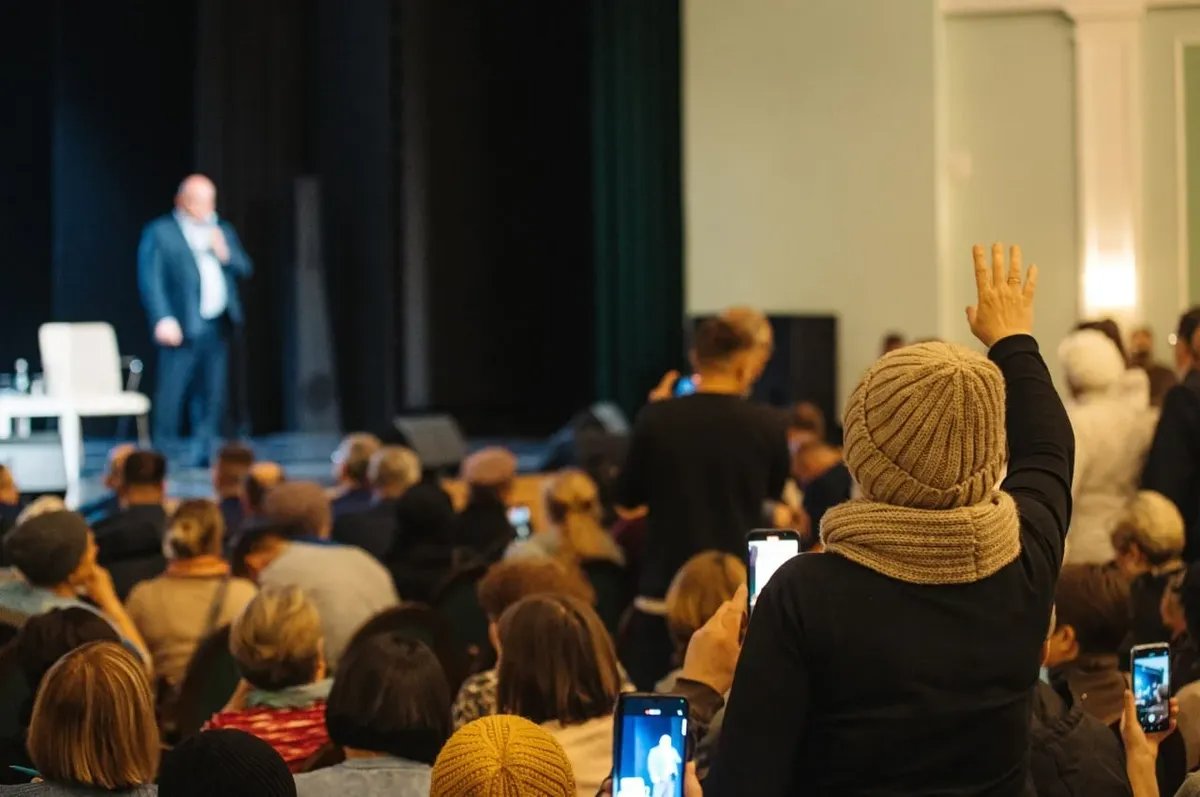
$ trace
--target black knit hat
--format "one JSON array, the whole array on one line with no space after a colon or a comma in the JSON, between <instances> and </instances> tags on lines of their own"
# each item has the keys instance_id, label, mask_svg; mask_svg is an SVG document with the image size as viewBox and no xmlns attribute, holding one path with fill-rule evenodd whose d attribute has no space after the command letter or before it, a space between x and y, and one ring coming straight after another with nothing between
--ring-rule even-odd
<instances>
[{"instance_id":1,"label":"black knit hat","mask_svg":"<svg viewBox=\"0 0 1200 797\"><path fill-rule=\"evenodd\" d=\"M223 797L296 797L297 791L294 779L283 759L270 745L256 737L239 730L225 729L206 731L182 742L164 757L158 780L158 794L162 797L209 797L214 794Z\"/></svg>"},{"instance_id":2,"label":"black knit hat","mask_svg":"<svg viewBox=\"0 0 1200 797\"><path fill-rule=\"evenodd\" d=\"M88 525L80 514L68 511L56 511L40 515L21 523L4 538L3 548L6 561L17 568L26 579L35 586L48 587L62 583L79 565L87 549Z\"/></svg>"}]
</instances>

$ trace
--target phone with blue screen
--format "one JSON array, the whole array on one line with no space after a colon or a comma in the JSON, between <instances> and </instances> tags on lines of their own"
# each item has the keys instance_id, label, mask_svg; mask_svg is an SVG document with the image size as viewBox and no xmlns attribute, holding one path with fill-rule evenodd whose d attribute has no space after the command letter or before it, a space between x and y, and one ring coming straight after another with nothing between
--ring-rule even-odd
<instances>
[{"instance_id":1,"label":"phone with blue screen","mask_svg":"<svg viewBox=\"0 0 1200 797\"><path fill-rule=\"evenodd\" d=\"M669 695L630 693L620 695L617 706L614 727L613 797L683 797L684 770L687 753L688 704L685 698Z\"/></svg>"},{"instance_id":2,"label":"phone with blue screen","mask_svg":"<svg viewBox=\"0 0 1200 797\"><path fill-rule=\"evenodd\" d=\"M527 539L532 535L532 516L530 507L527 505L516 505L508 508L507 513L507 518L514 531L517 538L522 540Z\"/></svg>"},{"instance_id":3,"label":"phone with blue screen","mask_svg":"<svg viewBox=\"0 0 1200 797\"><path fill-rule=\"evenodd\" d=\"M1144 731L1151 733L1166 731L1170 726L1170 646L1166 642L1134 646L1131 652L1131 669L1133 690L1138 720Z\"/></svg>"},{"instance_id":4,"label":"phone with blue screen","mask_svg":"<svg viewBox=\"0 0 1200 797\"><path fill-rule=\"evenodd\" d=\"M673 386L672 391L673 396L677 398L694 394L697 390L697 381L696 377L687 375L681 375L676 380Z\"/></svg>"}]
</instances>

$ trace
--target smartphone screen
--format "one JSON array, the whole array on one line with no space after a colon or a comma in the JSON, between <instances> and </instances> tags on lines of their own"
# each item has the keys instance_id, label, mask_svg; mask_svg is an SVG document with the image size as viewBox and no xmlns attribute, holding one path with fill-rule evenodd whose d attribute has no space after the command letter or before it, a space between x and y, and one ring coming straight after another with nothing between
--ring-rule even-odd
<instances>
[{"instance_id":1,"label":"smartphone screen","mask_svg":"<svg viewBox=\"0 0 1200 797\"><path fill-rule=\"evenodd\" d=\"M788 530L757 530L749 533L747 540L748 551L747 556L749 608L752 612L762 590L781 566L800 553L800 540L797 532Z\"/></svg>"},{"instance_id":2,"label":"smartphone screen","mask_svg":"<svg viewBox=\"0 0 1200 797\"><path fill-rule=\"evenodd\" d=\"M531 513L530 507L526 505L517 505L510 507L507 511L508 523L512 526L518 539L526 539L532 534Z\"/></svg>"},{"instance_id":3,"label":"smartphone screen","mask_svg":"<svg viewBox=\"0 0 1200 797\"><path fill-rule=\"evenodd\" d=\"M613 797L682 797L687 735L688 707L686 699L677 696L644 694L622 694L618 701L614 731L614 746Z\"/></svg>"},{"instance_id":4,"label":"smartphone screen","mask_svg":"<svg viewBox=\"0 0 1200 797\"><path fill-rule=\"evenodd\" d=\"M1158 732L1167 730L1170 723L1169 709L1170 687L1170 647L1165 643L1135 646L1131 653L1132 682L1138 720L1143 729L1148 732Z\"/></svg>"},{"instance_id":5,"label":"smartphone screen","mask_svg":"<svg viewBox=\"0 0 1200 797\"><path fill-rule=\"evenodd\" d=\"M696 382L694 377L685 375L679 377L675 382L673 389L673 395L676 397L682 397L696 393L697 387Z\"/></svg>"}]
</instances>

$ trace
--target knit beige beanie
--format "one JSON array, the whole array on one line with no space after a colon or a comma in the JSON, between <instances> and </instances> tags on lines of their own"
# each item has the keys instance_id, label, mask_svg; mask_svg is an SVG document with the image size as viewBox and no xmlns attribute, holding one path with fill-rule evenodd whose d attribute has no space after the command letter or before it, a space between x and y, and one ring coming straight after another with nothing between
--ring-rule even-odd
<instances>
[{"instance_id":1,"label":"knit beige beanie","mask_svg":"<svg viewBox=\"0 0 1200 797\"><path fill-rule=\"evenodd\" d=\"M996 489L1007 455L1005 427L1005 387L1002 373L991 361L963 347L939 342L906 347L883 357L868 372L850 398L845 417L845 462L862 489L863 498L831 508L822 519L821 534L827 550L892 578L919 584L961 584L982 580L1014 560L1020 553L1019 518L1014 499Z\"/></svg>"},{"instance_id":2,"label":"knit beige beanie","mask_svg":"<svg viewBox=\"0 0 1200 797\"><path fill-rule=\"evenodd\" d=\"M934 342L909 346L882 357L867 373L850 398L844 418L846 463L868 500L917 509L950 509L980 503L995 489L1006 459L1004 378L995 364L981 355L958 345Z\"/></svg>"},{"instance_id":3,"label":"knit beige beanie","mask_svg":"<svg viewBox=\"0 0 1200 797\"><path fill-rule=\"evenodd\" d=\"M431 778L430 797L574 797L577 789L571 764L559 742L546 730L524 718L504 714L478 719L460 728L444 746L434 765Z\"/></svg>"}]
</instances>

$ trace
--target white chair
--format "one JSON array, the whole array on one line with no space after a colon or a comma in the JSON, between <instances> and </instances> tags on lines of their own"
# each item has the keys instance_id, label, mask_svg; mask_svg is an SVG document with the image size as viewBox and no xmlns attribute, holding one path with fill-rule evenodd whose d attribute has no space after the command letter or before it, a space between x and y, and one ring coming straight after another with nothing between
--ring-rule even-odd
<instances>
[{"instance_id":1,"label":"white chair","mask_svg":"<svg viewBox=\"0 0 1200 797\"><path fill-rule=\"evenodd\" d=\"M147 419L152 402L144 394L123 390L121 382L121 360L113 327L106 323L46 323L39 328L39 345L45 382L45 395L0 395L0 440L11 436L13 419L48 417L57 417L67 480L66 503L73 507L79 504L82 457L81 419L85 417L137 416L139 442L144 446L150 445Z\"/></svg>"}]
</instances>

